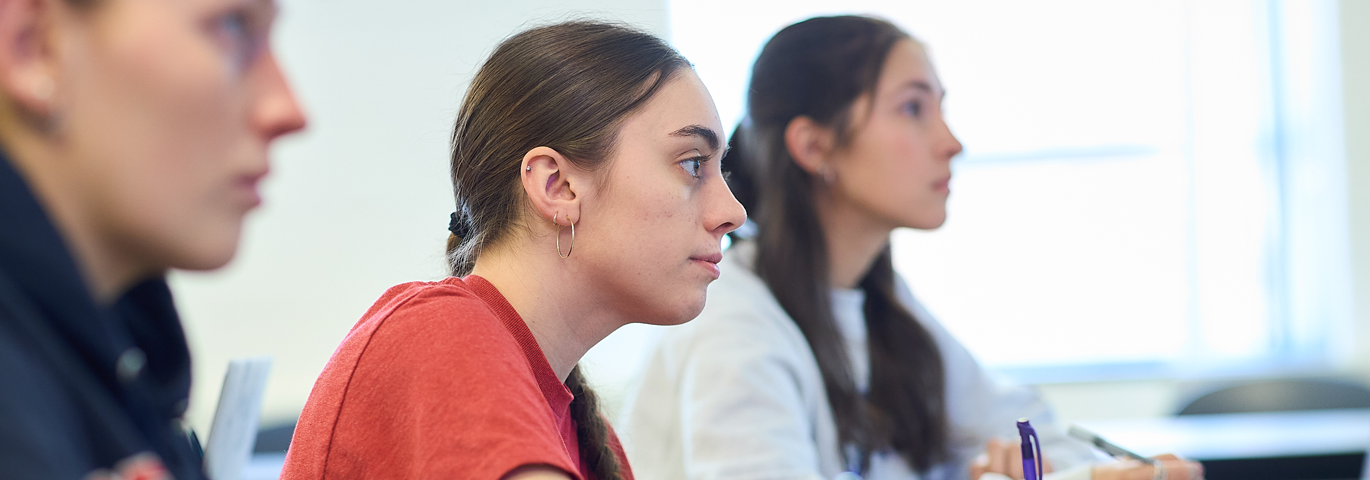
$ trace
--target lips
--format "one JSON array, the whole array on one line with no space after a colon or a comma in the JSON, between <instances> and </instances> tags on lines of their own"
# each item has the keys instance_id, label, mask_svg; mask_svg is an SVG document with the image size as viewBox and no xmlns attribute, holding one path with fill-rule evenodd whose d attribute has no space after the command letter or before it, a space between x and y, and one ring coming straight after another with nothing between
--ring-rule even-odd
<instances>
[{"instance_id":1,"label":"lips","mask_svg":"<svg viewBox=\"0 0 1370 480\"><path fill-rule=\"evenodd\" d=\"M950 175L939 180L933 184L934 189L940 191L949 190L949 184L951 179Z\"/></svg>"},{"instance_id":2,"label":"lips","mask_svg":"<svg viewBox=\"0 0 1370 480\"><path fill-rule=\"evenodd\" d=\"M689 259L705 268L715 280L719 277L720 271L717 264L722 260L722 253L710 253L712 254L694 256Z\"/></svg>"},{"instance_id":3,"label":"lips","mask_svg":"<svg viewBox=\"0 0 1370 480\"><path fill-rule=\"evenodd\" d=\"M235 185L247 204L249 209L254 208L262 202L258 187L261 181L267 175L268 171L261 171L261 172L243 175L239 177Z\"/></svg>"},{"instance_id":4,"label":"lips","mask_svg":"<svg viewBox=\"0 0 1370 480\"><path fill-rule=\"evenodd\" d=\"M691 257L692 260L697 260L706 262L714 264L720 263L723 257L721 253L713 253L711 254Z\"/></svg>"}]
</instances>

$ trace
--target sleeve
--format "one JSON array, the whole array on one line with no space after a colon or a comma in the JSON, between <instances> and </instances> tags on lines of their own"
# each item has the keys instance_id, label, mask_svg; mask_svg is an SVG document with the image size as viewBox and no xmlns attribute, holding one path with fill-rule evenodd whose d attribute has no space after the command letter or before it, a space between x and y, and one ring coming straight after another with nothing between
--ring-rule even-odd
<instances>
[{"instance_id":1,"label":"sleeve","mask_svg":"<svg viewBox=\"0 0 1370 480\"><path fill-rule=\"evenodd\" d=\"M896 286L902 299L911 309L915 316L933 336L942 354L946 376L947 413L951 432L948 461L929 472L928 478L968 479L970 462L984 450L984 445L993 437L1017 439L1016 420L1022 418L1030 419L1042 442L1043 456L1051 461L1058 472L1093 461L1095 457L1089 446L1067 436L1063 427L1057 423L1054 413L1035 388L1002 384L993 377L958 340L952 337L912 295L902 282Z\"/></svg>"},{"instance_id":2,"label":"sleeve","mask_svg":"<svg viewBox=\"0 0 1370 480\"><path fill-rule=\"evenodd\" d=\"M493 313L475 296L459 290L433 286L405 300L371 330L355 330L338 352L343 353L349 342L360 343L355 364L337 409L337 418L329 442L324 476L339 478L499 478L521 466L539 464L557 467L575 479L580 476L563 445L549 406L532 375L525 355Z\"/></svg>"},{"instance_id":3,"label":"sleeve","mask_svg":"<svg viewBox=\"0 0 1370 480\"><path fill-rule=\"evenodd\" d=\"M777 335L762 328L747 328L743 319L722 319L714 324L730 324L730 328L694 332L681 376L680 405L686 479L822 479L813 414L803 400L805 396L799 365L779 349L767 347L773 344Z\"/></svg>"}]
</instances>

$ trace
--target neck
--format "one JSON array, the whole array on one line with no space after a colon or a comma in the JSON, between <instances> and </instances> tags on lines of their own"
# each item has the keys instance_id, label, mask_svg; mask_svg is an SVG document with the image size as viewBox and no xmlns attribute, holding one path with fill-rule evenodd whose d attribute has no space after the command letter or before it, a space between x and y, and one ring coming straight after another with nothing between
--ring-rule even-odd
<instances>
[{"instance_id":1,"label":"neck","mask_svg":"<svg viewBox=\"0 0 1370 480\"><path fill-rule=\"evenodd\" d=\"M817 214L824 233L829 263L829 279L834 288L855 288L888 243L890 234L894 227L875 220L865 213L844 202L835 201L830 190L818 193L816 204Z\"/></svg>"},{"instance_id":2,"label":"neck","mask_svg":"<svg viewBox=\"0 0 1370 480\"><path fill-rule=\"evenodd\" d=\"M511 245L482 252L472 272L488 281L498 289L527 325L556 375L564 384L571 371L588 350L626 322L620 320L597 300L592 287L577 279L573 259L562 259L548 246L520 240L510 240Z\"/></svg>"},{"instance_id":3,"label":"neck","mask_svg":"<svg viewBox=\"0 0 1370 480\"><path fill-rule=\"evenodd\" d=\"M27 184L64 241L78 268L85 284L97 304L106 305L113 303L122 292L148 273L129 255L117 248L116 242L108 241L101 235L97 225L98 214L87 209L81 199L85 197L87 191L75 182L72 162L58 151L50 141L20 122L0 114L0 140L14 167Z\"/></svg>"}]
</instances>

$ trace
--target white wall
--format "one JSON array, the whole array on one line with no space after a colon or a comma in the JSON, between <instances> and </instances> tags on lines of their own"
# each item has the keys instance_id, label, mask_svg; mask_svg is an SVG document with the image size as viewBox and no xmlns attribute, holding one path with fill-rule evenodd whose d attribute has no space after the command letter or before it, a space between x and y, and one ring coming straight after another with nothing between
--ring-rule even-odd
<instances>
[{"instance_id":1,"label":"white wall","mask_svg":"<svg viewBox=\"0 0 1370 480\"><path fill-rule=\"evenodd\" d=\"M405 281L438 279L446 274L442 259L448 214L453 208L447 165L447 142L459 101L472 74L499 40L531 24L583 16L628 22L665 36L666 12L662 0L526 0L485 2L430 0L283 0L281 21L275 35L276 50L311 119L307 132L281 142L274 150L273 172L264 186L265 206L250 217L240 256L226 269L208 274L174 273L172 280L196 363L189 420L202 435L207 432L229 358L270 354L275 361L263 409L264 423L297 416L319 372L347 331L387 287Z\"/></svg>"}]
</instances>

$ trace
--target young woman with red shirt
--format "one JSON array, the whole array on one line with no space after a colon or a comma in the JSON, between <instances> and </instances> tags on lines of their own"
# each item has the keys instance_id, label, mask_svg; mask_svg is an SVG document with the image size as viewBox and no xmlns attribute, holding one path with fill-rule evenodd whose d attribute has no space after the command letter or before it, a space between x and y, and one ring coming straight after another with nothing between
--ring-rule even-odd
<instances>
[{"instance_id":1,"label":"young woman with red shirt","mask_svg":"<svg viewBox=\"0 0 1370 480\"><path fill-rule=\"evenodd\" d=\"M504 41L479 70L468 91L456 121L451 166L457 208L451 219L448 257L453 276L441 281L403 284L389 290L350 332L319 378L299 422L282 478L472 478L627 479L633 477L615 435L606 423L575 364L588 349L619 327L632 322L668 325L688 321L703 309L706 286L717 278L721 237L744 222L746 213L725 185L718 166L723 150L721 124L709 94L684 58L656 37L629 28L590 22L572 22L527 30Z\"/></svg>"}]
</instances>

